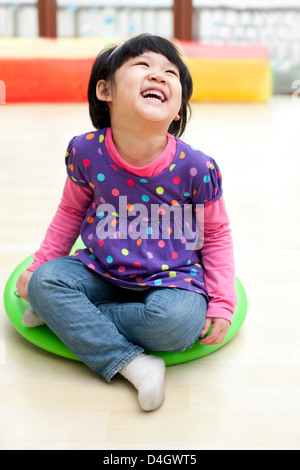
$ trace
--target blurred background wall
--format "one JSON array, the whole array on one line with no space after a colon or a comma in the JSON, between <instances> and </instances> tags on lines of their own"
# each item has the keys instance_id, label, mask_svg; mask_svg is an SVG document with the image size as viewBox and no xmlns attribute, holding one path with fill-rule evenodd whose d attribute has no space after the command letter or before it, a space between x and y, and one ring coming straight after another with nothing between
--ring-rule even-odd
<instances>
[{"instance_id":1,"label":"blurred background wall","mask_svg":"<svg viewBox=\"0 0 300 470\"><path fill-rule=\"evenodd\" d=\"M274 92L289 92L292 81L300 77L300 0L205 0L55 0L0 0L0 38L11 38L15 37L30 38L41 36L55 36L59 38L77 38L98 37L126 39L142 32L158 34L168 38L187 39L200 42L204 44L217 45L263 46L267 49L271 66L275 74ZM177 5L177 14L182 20L180 10L187 16L186 7L192 3L190 32L184 37L179 37L174 25L174 5ZM41 33L39 22L39 7L45 9L47 32ZM56 4L55 26L49 26L49 5Z\"/></svg>"},{"instance_id":2,"label":"blurred background wall","mask_svg":"<svg viewBox=\"0 0 300 470\"><path fill-rule=\"evenodd\" d=\"M273 65L286 67L300 63L300 0L294 0L259 0L221 0L193 0L193 24L192 39L203 43L232 45L239 44L259 44L268 47ZM173 0L57 0L57 36L62 38L104 36L108 37L127 38L145 31L170 38L174 38L173 13ZM39 35L37 0L0 0L0 37L35 37Z\"/></svg>"}]
</instances>

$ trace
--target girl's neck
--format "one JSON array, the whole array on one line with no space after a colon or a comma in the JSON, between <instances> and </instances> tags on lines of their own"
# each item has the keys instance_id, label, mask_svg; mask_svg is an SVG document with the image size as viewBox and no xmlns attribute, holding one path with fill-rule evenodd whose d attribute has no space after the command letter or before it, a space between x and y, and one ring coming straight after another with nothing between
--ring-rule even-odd
<instances>
[{"instance_id":1,"label":"girl's neck","mask_svg":"<svg viewBox=\"0 0 300 470\"><path fill-rule=\"evenodd\" d=\"M143 167L148 165L161 155L167 145L168 139L165 131L154 134L140 133L133 130L128 131L128 129L112 127L112 137L117 151L124 161L134 167Z\"/></svg>"}]
</instances>

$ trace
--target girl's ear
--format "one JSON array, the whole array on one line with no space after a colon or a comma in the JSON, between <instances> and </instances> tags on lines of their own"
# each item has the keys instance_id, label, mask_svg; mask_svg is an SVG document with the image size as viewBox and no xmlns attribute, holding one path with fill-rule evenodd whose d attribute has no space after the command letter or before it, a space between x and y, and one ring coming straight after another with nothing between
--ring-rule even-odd
<instances>
[{"instance_id":1,"label":"girl's ear","mask_svg":"<svg viewBox=\"0 0 300 470\"><path fill-rule=\"evenodd\" d=\"M110 88L108 84L105 80L100 80L97 82L96 89L96 95L98 99L98 100L103 101L109 102L112 101L111 93Z\"/></svg>"}]
</instances>

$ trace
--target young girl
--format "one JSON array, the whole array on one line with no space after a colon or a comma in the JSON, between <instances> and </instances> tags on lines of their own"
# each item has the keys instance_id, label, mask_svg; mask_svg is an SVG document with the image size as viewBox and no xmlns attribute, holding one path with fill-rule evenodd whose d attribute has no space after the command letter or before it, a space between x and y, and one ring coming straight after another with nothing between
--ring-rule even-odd
<instances>
[{"instance_id":1,"label":"young girl","mask_svg":"<svg viewBox=\"0 0 300 470\"><path fill-rule=\"evenodd\" d=\"M191 77L175 46L167 40L156 36L140 35L102 53L96 59L90 77L88 95L91 120L97 130L72 138L66 152L67 178L61 202L32 265L20 276L17 285L19 295L30 301L31 307L24 316L23 322L31 327L45 322L84 363L108 382L118 373L131 382L138 391L139 404L143 410L155 410L164 402L165 365L163 359L143 352L182 350L192 347L198 337L202 344L213 345L223 341L230 326L236 302L232 242L228 218L224 205L220 170L214 160L179 139L186 127L192 87ZM67 255L80 234L86 248L78 250L72 257ZM190 217L190 207L198 217ZM212 325L210 335L204 337Z\"/></svg>"}]
</instances>

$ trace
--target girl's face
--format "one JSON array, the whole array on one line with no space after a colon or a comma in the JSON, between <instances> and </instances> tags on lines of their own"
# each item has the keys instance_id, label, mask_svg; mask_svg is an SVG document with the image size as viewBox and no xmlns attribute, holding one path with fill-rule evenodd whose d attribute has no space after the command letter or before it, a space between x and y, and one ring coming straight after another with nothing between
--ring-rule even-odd
<instances>
[{"instance_id":1,"label":"girl's face","mask_svg":"<svg viewBox=\"0 0 300 470\"><path fill-rule=\"evenodd\" d=\"M150 123L160 123L162 127L168 129L174 119L179 119L178 113L181 107L182 93L182 89L179 72L176 66L167 59L164 55L152 52L147 52L137 57L129 59L115 73L113 84L109 84L102 81L98 82L97 87L97 97L104 100L103 95L104 87L106 95L105 100L109 103L110 116L112 124L117 121L124 120L128 124L134 125L139 119L149 126Z\"/></svg>"}]
</instances>

